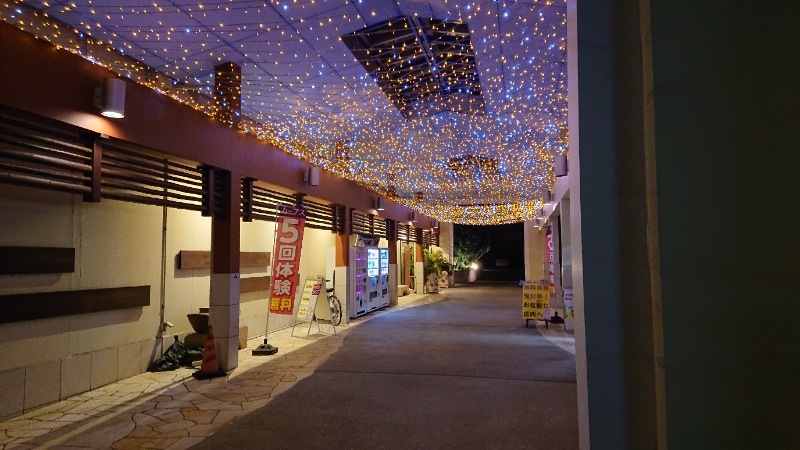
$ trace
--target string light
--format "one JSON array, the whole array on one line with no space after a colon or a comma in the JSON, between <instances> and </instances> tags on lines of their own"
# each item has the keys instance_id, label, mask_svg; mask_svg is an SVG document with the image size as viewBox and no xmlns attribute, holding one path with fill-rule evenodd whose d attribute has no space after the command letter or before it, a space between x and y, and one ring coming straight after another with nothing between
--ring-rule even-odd
<instances>
[{"instance_id":1,"label":"string light","mask_svg":"<svg viewBox=\"0 0 800 450\"><path fill-rule=\"evenodd\" d=\"M242 114L240 128L294 155L372 189L390 199L443 222L471 224L502 224L534 219L543 204L542 193L553 188L553 156L567 151L568 141L562 131L566 126L566 0L500 1L489 2L436 0L402 3L388 13L351 0L213 1L187 5L157 2L110 6L84 1L54 4L42 2L39 11L18 0L1 3L0 19L212 116L218 108L213 102L214 66L229 61L242 67ZM338 37L390 18L399 11L410 16L467 23L472 47L463 50L474 55L483 98L466 100L485 102L485 115L470 115L447 111L406 120ZM456 72L443 66L435 68L450 82ZM404 73L405 84L419 83L423 77ZM395 70L407 70L410 64L398 58ZM453 161L473 161L467 165L453 165ZM190 91L175 86L194 86Z\"/></svg>"}]
</instances>

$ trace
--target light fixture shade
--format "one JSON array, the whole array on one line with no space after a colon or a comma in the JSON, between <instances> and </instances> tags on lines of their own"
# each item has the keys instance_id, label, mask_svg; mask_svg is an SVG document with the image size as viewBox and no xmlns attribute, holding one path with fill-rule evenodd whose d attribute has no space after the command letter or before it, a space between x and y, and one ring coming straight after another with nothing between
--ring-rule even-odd
<instances>
[{"instance_id":1,"label":"light fixture shade","mask_svg":"<svg viewBox=\"0 0 800 450\"><path fill-rule=\"evenodd\" d=\"M417 216L416 212L412 211L410 215L410 221L413 222L417 222Z\"/></svg>"},{"instance_id":2,"label":"light fixture shade","mask_svg":"<svg viewBox=\"0 0 800 450\"><path fill-rule=\"evenodd\" d=\"M101 115L111 118L124 118L126 82L120 78L105 78L104 83L102 106Z\"/></svg>"},{"instance_id":3,"label":"light fixture shade","mask_svg":"<svg viewBox=\"0 0 800 450\"><path fill-rule=\"evenodd\" d=\"M375 205L375 209L379 211L381 211L385 210L384 199L384 198L379 196L379 197L376 198Z\"/></svg>"},{"instance_id":4,"label":"light fixture shade","mask_svg":"<svg viewBox=\"0 0 800 450\"><path fill-rule=\"evenodd\" d=\"M555 154L554 167L555 177L562 177L568 175L568 164L567 155L563 153Z\"/></svg>"},{"instance_id":5,"label":"light fixture shade","mask_svg":"<svg viewBox=\"0 0 800 450\"><path fill-rule=\"evenodd\" d=\"M313 167L309 167L304 176L304 181L309 185L314 186L318 186L320 182L320 168L311 166Z\"/></svg>"}]
</instances>

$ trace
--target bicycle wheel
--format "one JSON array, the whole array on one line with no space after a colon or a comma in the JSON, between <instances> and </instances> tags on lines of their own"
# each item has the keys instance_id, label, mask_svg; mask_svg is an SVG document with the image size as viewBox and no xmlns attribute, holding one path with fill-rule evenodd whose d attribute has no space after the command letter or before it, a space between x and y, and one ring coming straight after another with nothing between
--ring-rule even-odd
<instances>
[{"instance_id":1,"label":"bicycle wheel","mask_svg":"<svg viewBox=\"0 0 800 450\"><path fill-rule=\"evenodd\" d=\"M334 326L338 326L341 322L342 316L342 307L340 302L338 298L334 294L329 298L329 302L331 307L331 321Z\"/></svg>"}]
</instances>

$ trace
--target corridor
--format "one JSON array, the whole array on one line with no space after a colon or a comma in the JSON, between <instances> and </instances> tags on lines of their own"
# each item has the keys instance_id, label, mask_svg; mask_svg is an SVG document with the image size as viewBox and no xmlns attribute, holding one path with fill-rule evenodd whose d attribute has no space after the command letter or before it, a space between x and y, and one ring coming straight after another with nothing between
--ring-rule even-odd
<instances>
[{"instance_id":1,"label":"corridor","mask_svg":"<svg viewBox=\"0 0 800 450\"><path fill-rule=\"evenodd\" d=\"M309 377L264 407L238 420L193 448L202 449L237 448L461 448L519 448L566 449L577 448L577 424L574 356L553 344L532 328L526 329L520 313L521 288L515 286L492 286L449 289L445 300L422 306L383 314L350 331L337 351ZM564 335L563 331L550 330L549 335Z\"/></svg>"},{"instance_id":2,"label":"corridor","mask_svg":"<svg viewBox=\"0 0 800 450\"><path fill-rule=\"evenodd\" d=\"M198 381L191 376L193 369L183 367L173 372L145 373L95 389L0 422L0 449L57 448L61 449L156 448L161 449L280 448L480 448L577 449L577 431L574 338L553 327L546 331L542 324L526 329L520 311L521 287L488 285L450 289L440 295L413 295L400 298L400 304L366 316L339 328L337 337L314 333L309 337L291 337L289 328L270 334L270 342L280 348L277 356L253 357L250 350L262 341L254 338L239 354L239 367L224 378ZM298 327L294 336L305 336L306 327Z\"/></svg>"}]
</instances>

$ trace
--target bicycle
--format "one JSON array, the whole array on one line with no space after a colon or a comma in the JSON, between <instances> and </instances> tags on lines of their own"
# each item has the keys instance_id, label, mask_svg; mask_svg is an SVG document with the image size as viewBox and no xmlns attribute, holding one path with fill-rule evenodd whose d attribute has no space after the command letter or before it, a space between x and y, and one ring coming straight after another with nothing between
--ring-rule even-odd
<instances>
[{"instance_id":1,"label":"bicycle","mask_svg":"<svg viewBox=\"0 0 800 450\"><path fill-rule=\"evenodd\" d=\"M328 288L327 286L330 280L325 279L325 286L326 296L328 301L331 314L331 320L319 319L318 320L314 314L314 319L321 323L330 323L335 326L340 325L342 318L342 309L341 302L335 294L335 287Z\"/></svg>"}]
</instances>

